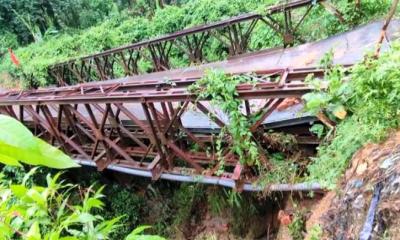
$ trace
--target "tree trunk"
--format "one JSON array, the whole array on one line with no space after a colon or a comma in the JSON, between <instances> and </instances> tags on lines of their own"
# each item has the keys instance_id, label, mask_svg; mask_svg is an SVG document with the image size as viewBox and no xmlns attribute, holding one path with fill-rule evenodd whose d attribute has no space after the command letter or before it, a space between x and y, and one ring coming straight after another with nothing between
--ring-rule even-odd
<instances>
[{"instance_id":1,"label":"tree trunk","mask_svg":"<svg viewBox=\"0 0 400 240\"><path fill-rule=\"evenodd\" d=\"M164 5L164 1L162 0L157 0L157 8L159 8L163 9L165 4Z\"/></svg>"}]
</instances>

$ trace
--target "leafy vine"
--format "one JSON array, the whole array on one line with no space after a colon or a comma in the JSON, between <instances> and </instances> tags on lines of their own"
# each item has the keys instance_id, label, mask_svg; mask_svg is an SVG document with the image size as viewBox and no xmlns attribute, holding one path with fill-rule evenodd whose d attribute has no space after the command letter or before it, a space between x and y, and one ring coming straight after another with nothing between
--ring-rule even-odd
<instances>
[{"instance_id":1,"label":"leafy vine","mask_svg":"<svg viewBox=\"0 0 400 240\"><path fill-rule=\"evenodd\" d=\"M231 151L235 153L239 156L239 160L242 164L253 165L259 165L259 154L257 144L253 139L253 135L250 130L251 122L248 117L242 113L242 102L238 97L238 93L236 88L238 84L251 82L251 78L247 76L229 76L220 71L213 70L207 72L204 77L191 86L189 87L189 91L198 95L197 101L208 99L210 100L212 105L216 106L226 114L229 118L229 124L225 125L221 130L216 143L217 154L221 162L225 162L222 156L222 145L226 132L230 133L231 146L230 144Z\"/></svg>"}]
</instances>

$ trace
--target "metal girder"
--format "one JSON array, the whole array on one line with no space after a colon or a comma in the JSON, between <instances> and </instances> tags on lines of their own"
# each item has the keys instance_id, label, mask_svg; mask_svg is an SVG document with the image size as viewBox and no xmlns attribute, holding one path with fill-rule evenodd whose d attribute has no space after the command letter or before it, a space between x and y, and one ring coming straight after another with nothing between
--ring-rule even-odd
<instances>
[{"instance_id":1,"label":"metal girder","mask_svg":"<svg viewBox=\"0 0 400 240\"><path fill-rule=\"evenodd\" d=\"M296 39L301 42L304 41L297 32L299 27L315 4L324 1L304 0L296 0L287 3L269 7L265 15L255 13L245 14L218 22L190 28L179 31L160 37L104 51L99 53L57 64L49 67L48 71L54 82L62 86L85 82L113 79L145 73L138 66L139 61L146 61L152 64L152 68L145 71L150 72L164 71L174 67L169 60L172 52L178 53L188 60L187 64L199 64L207 62L203 49L208 44L214 39L220 42L224 47L222 48L227 54L221 53L221 56L226 55L233 56L245 53L250 52L249 44L253 31L257 24L271 28L282 36L284 46L292 46ZM308 7L301 18L295 24L291 12L303 7ZM279 20L281 15L284 21ZM329 4L331 11L333 6Z\"/></svg>"},{"instance_id":2,"label":"metal girder","mask_svg":"<svg viewBox=\"0 0 400 240\"><path fill-rule=\"evenodd\" d=\"M78 85L66 87L52 88L24 91L11 91L0 94L1 101L0 105L24 105L48 103L69 104L92 103L102 103L141 102L145 99L148 102L167 102L168 100L177 101L183 101L196 99L196 95L188 91L187 87L196 82L199 78L192 78L190 79L174 79L167 83L165 81L159 80L141 82L107 83L100 83L96 85ZM262 71L254 73L254 77L262 75L266 75L274 81L267 82L263 81L255 84L242 84L237 87L240 98L245 99L262 99L268 97L283 98L302 95L310 90L305 84L299 84L295 81L300 81L309 74L316 76L323 76L324 71L316 68L303 69L277 69ZM284 81L278 81L284 79Z\"/></svg>"}]
</instances>

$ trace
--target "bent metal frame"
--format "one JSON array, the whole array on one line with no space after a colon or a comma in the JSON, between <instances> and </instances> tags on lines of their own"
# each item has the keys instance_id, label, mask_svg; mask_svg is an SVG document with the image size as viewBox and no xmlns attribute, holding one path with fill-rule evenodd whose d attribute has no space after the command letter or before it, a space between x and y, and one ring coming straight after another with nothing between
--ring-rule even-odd
<instances>
[{"instance_id":1,"label":"bent metal frame","mask_svg":"<svg viewBox=\"0 0 400 240\"><path fill-rule=\"evenodd\" d=\"M58 147L74 158L90 161L101 171L112 165L148 172L155 181L164 172L181 175L193 174L218 179L231 179L239 189L244 183L252 184L258 176L252 167L241 164L238 158L229 148L232 143L232 139L227 132L223 143L226 147L223 153L225 172L217 175L221 163L212 147L215 140L215 132L230 122L222 118L217 109L211 105L208 98L197 101L197 96L186 89L197 79L175 79L169 86L161 81L151 81L146 84L133 82L127 83L100 83L95 86L80 85L39 90L13 91L0 94L0 113L14 117L29 127L35 135ZM243 114L247 116L255 114L261 117L251 125L250 129L259 149L260 160L264 165L268 165L268 159L264 151L267 147L268 143L264 136L264 123L286 98L298 98L311 90L304 82L307 75L312 74L317 77L323 77L324 72L319 69L310 69L276 69L257 72L253 76L258 82L254 84L241 84L237 86L238 97L243 103ZM184 115L196 111L216 126L199 131L183 124ZM159 84L165 84L160 89Z\"/></svg>"}]
</instances>

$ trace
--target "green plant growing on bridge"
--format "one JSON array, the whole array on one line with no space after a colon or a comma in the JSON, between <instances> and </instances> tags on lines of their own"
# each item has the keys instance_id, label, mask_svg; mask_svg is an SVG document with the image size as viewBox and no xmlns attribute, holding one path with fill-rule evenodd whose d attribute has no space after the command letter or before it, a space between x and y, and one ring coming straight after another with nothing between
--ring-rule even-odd
<instances>
[{"instance_id":1,"label":"green plant growing on bridge","mask_svg":"<svg viewBox=\"0 0 400 240\"><path fill-rule=\"evenodd\" d=\"M224 171L224 166L225 160L222 155L225 146L228 145L231 151L237 155L241 164L251 166L256 166L261 176L259 183L263 185L274 183L287 182L294 178L297 168L293 162L285 158L284 154L273 154L269 156L269 164L267 165L260 160L261 151L265 154L269 153L263 150L256 142L250 128L261 116L261 110L249 116L245 116L242 111L244 101L240 99L236 88L238 84L247 83L256 84L251 75L235 75L229 76L220 71L208 71L203 78L188 88L191 92L197 94L197 101L208 99L211 103L228 116L229 121L220 131L216 138L214 147L220 162L220 168L217 173ZM213 119L215 114L211 113L209 117ZM277 156L281 156L278 160Z\"/></svg>"},{"instance_id":2,"label":"green plant growing on bridge","mask_svg":"<svg viewBox=\"0 0 400 240\"><path fill-rule=\"evenodd\" d=\"M189 91L194 93L198 93L198 100L206 99L210 99L212 105L216 106L229 116L229 124L226 124L220 131L216 146L217 153L220 161L224 161L222 154L222 142L227 139L225 132L229 133L231 137L231 141L230 146L231 150L239 156L239 159L242 164L253 165L255 164L260 166L258 148L256 143L253 139L253 135L250 130L251 122L241 111L242 104L242 100L238 98L236 87L239 83L251 82L250 78L243 76L229 76L220 71L208 71L203 78L197 81L194 85L190 86Z\"/></svg>"}]
</instances>

